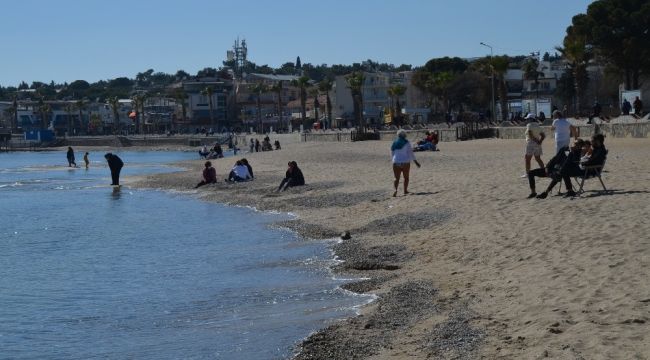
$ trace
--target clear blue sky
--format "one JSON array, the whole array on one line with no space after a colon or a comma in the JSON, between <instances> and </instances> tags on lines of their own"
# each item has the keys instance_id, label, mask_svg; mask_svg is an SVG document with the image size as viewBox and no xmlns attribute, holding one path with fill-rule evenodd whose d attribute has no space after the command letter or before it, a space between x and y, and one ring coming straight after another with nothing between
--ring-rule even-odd
<instances>
[{"instance_id":1,"label":"clear blue sky","mask_svg":"<svg viewBox=\"0 0 650 360\"><path fill-rule=\"evenodd\" d=\"M136 73L150 69L171 73L182 69L192 74L205 67L218 67L238 35L248 40L249 60L261 65L277 66L300 56L303 63L349 64L367 59L397 64L423 65L430 58L446 56L474 57L488 54L489 50L478 43L482 41L493 45L497 54L524 54L534 51L550 51L561 42L573 15L584 12L591 1L583 0L333 0L324 1L296 0L259 0L194 0L174 1L136 0L22 0L1 2L2 17L0 21L0 85L17 85L20 81L67 82L79 79L94 81L122 76L134 77Z\"/></svg>"}]
</instances>

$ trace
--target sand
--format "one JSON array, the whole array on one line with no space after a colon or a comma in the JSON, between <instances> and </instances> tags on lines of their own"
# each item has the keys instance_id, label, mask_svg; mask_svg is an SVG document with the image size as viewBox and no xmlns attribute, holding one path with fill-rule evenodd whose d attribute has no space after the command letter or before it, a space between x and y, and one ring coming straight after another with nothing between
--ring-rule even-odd
<instances>
[{"instance_id":1,"label":"sand","mask_svg":"<svg viewBox=\"0 0 650 360\"><path fill-rule=\"evenodd\" d=\"M351 290L378 294L378 300L363 309L362 315L335 323L308 338L299 348L298 359L334 359L479 358L528 359L545 358L568 359L650 359L650 143L650 139L606 139L609 155L604 181L614 191L608 195L599 194L600 185L597 180L587 180L585 195L571 199L551 195L546 200L526 199L529 189L524 173L524 140L486 140L440 144L441 151L416 154L423 168L411 167L411 195L393 198L389 142L331 143L300 143L272 152L243 154L255 168L256 181L238 184L219 183L195 191L190 188L200 180L201 160L181 164L189 171L125 180L132 186L185 190L209 200L256 207L262 210L291 211L300 219L283 224L310 238L328 238L349 230L352 237L334 248L344 261L338 270L371 279L345 286ZM290 160L298 161L308 185L281 193L274 193ZM213 160L220 179L224 178L234 159ZM553 141L545 142L543 160L551 158ZM538 192L548 184L548 179L538 179Z\"/></svg>"}]
</instances>

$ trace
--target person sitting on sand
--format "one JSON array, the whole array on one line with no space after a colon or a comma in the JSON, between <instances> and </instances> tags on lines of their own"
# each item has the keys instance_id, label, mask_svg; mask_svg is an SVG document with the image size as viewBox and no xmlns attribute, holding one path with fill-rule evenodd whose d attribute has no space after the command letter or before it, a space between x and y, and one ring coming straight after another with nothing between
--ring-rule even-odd
<instances>
[{"instance_id":1,"label":"person sitting on sand","mask_svg":"<svg viewBox=\"0 0 650 360\"><path fill-rule=\"evenodd\" d=\"M249 163L247 159L246 158L242 158L240 161L247 167L251 179L254 179L254 175L252 167Z\"/></svg>"},{"instance_id":2,"label":"person sitting on sand","mask_svg":"<svg viewBox=\"0 0 650 360\"><path fill-rule=\"evenodd\" d=\"M262 151L272 151L273 149L273 148L268 137L264 139L262 143Z\"/></svg>"},{"instance_id":3,"label":"person sitting on sand","mask_svg":"<svg viewBox=\"0 0 650 360\"><path fill-rule=\"evenodd\" d=\"M302 172L295 161L290 161L288 164L288 168L285 174L285 177L282 181L277 191L285 191L289 187L301 186L305 185L304 177Z\"/></svg>"},{"instance_id":4,"label":"person sitting on sand","mask_svg":"<svg viewBox=\"0 0 650 360\"><path fill-rule=\"evenodd\" d=\"M200 157L206 159L210 153L208 150L206 145L204 145L200 151L199 149L199 153Z\"/></svg>"},{"instance_id":5,"label":"person sitting on sand","mask_svg":"<svg viewBox=\"0 0 650 360\"><path fill-rule=\"evenodd\" d=\"M90 164L89 157L89 153L87 152L86 151L83 158L85 165L85 169L88 169L89 167L89 162Z\"/></svg>"},{"instance_id":6,"label":"person sitting on sand","mask_svg":"<svg viewBox=\"0 0 650 360\"><path fill-rule=\"evenodd\" d=\"M545 134L544 133L537 122L531 122L527 124L525 134L526 139L525 158L525 170L527 175L530 171L532 158L534 157L540 168L544 168L544 164L541 159L542 151L542 143L545 138ZM533 118L530 116L529 120Z\"/></svg>"},{"instance_id":7,"label":"person sitting on sand","mask_svg":"<svg viewBox=\"0 0 650 360\"><path fill-rule=\"evenodd\" d=\"M69 167L77 167L77 165L75 161L75 156L72 147L68 147L67 154L66 153L67 160L69 164Z\"/></svg>"},{"instance_id":8,"label":"person sitting on sand","mask_svg":"<svg viewBox=\"0 0 650 360\"><path fill-rule=\"evenodd\" d=\"M201 186L209 184L217 183L216 170L212 165L211 161L206 161L204 165L205 167L202 173L203 180L196 185L195 188L201 187Z\"/></svg>"},{"instance_id":9,"label":"person sitting on sand","mask_svg":"<svg viewBox=\"0 0 650 360\"><path fill-rule=\"evenodd\" d=\"M432 134L428 131L425 132L426 136L423 140L419 141L413 150L414 151L435 151L435 146L433 143L433 138Z\"/></svg>"},{"instance_id":10,"label":"person sitting on sand","mask_svg":"<svg viewBox=\"0 0 650 360\"><path fill-rule=\"evenodd\" d=\"M241 160L237 161L235 165L230 172L227 181L232 182L243 182L252 179L247 167L243 164Z\"/></svg>"},{"instance_id":11,"label":"person sitting on sand","mask_svg":"<svg viewBox=\"0 0 650 360\"><path fill-rule=\"evenodd\" d=\"M281 146L279 140L275 140L274 144L275 146L275 150L281 150Z\"/></svg>"},{"instance_id":12,"label":"person sitting on sand","mask_svg":"<svg viewBox=\"0 0 650 360\"><path fill-rule=\"evenodd\" d=\"M403 174L404 178L404 195L409 194L408 190L410 167L410 162L413 161L418 168L421 166L415 158L410 142L406 139L407 133L403 130L399 130L397 133L397 138L391 146L391 151L394 175L395 178L394 183L394 190L393 197L397 197L397 192L401 175Z\"/></svg>"}]
</instances>

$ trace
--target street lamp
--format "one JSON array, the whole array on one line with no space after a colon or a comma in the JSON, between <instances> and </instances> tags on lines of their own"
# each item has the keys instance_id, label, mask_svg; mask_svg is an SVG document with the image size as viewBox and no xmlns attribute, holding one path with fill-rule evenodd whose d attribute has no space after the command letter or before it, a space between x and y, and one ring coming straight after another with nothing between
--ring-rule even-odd
<instances>
[{"instance_id":1,"label":"street lamp","mask_svg":"<svg viewBox=\"0 0 650 360\"><path fill-rule=\"evenodd\" d=\"M494 77L494 67L492 63L491 65L491 107L492 115L493 119L496 119L495 106L495 98ZM480 45L487 47L490 49L490 59L492 62L493 56L493 47L480 41ZM501 109L502 113L505 109Z\"/></svg>"}]
</instances>

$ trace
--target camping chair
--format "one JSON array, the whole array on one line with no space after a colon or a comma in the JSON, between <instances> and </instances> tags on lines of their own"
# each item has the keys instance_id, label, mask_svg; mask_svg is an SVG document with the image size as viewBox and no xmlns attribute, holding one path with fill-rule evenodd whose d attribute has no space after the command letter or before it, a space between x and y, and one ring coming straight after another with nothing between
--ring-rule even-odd
<instances>
[{"instance_id":1,"label":"camping chair","mask_svg":"<svg viewBox=\"0 0 650 360\"><path fill-rule=\"evenodd\" d=\"M597 177L601 184L604 192L610 191L606 187L601 177L601 174L604 168L607 159L608 149L605 154L605 158L602 165L586 166L584 173L580 178L579 176L580 184L579 188L577 192L579 194L586 192L583 190L585 179Z\"/></svg>"}]
</instances>

